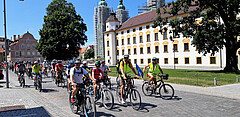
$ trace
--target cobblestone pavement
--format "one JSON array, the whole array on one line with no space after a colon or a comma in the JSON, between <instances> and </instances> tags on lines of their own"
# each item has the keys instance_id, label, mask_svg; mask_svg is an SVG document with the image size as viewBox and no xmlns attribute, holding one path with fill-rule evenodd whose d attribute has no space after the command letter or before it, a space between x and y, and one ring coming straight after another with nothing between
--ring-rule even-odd
<instances>
[{"instance_id":1,"label":"cobblestone pavement","mask_svg":"<svg viewBox=\"0 0 240 117\"><path fill-rule=\"evenodd\" d=\"M141 89L141 84L137 82L138 91L140 92L142 99L142 108L138 111L133 110L131 106L125 107L118 103L116 97L114 98L115 104L112 110L106 110L104 107L100 106L100 101L97 102L97 115L103 117L107 116L126 117L173 117L204 117L208 116L229 117L235 117L239 116L240 108L240 100L206 95L181 91L179 89L175 89L175 98L171 100L164 100L156 96L144 96ZM5 87L4 81L0 81L0 107L10 106L17 105L25 105L26 110L18 110L14 111L0 112L0 116L25 116L23 117L38 116L69 117L79 116L71 112L68 101L68 95L66 91L66 88L58 87L54 84L50 78L43 79L43 86L44 92L39 92L34 89L32 85L33 84L32 80L28 79L26 81L27 88L21 88L16 80L16 74L10 72L10 84L11 88L7 89L3 87ZM113 81L113 87L112 92L115 97L115 89L116 85ZM113 77L112 80L115 80Z\"/></svg>"}]
</instances>

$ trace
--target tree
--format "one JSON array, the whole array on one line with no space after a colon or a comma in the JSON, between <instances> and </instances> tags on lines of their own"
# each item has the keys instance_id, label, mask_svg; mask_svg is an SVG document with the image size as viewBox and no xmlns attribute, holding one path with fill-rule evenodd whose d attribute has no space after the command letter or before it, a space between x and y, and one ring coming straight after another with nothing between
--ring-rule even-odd
<instances>
[{"instance_id":1,"label":"tree","mask_svg":"<svg viewBox=\"0 0 240 117\"><path fill-rule=\"evenodd\" d=\"M36 49L40 52L42 56L49 60L55 59L68 60L78 56L79 54L78 50L79 50L81 45L84 45L87 40L87 35L86 37L85 33L87 30L86 24L82 22L84 21L83 20L80 15L76 14L75 8L72 3L67 3L67 1L65 0L53 0L48 6L46 9L47 10L47 14L44 18L44 23L42 29L39 30L40 38L39 42L36 46Z\"/></svg>"},{"instance_id":2,"label":"tree","mask_svg":"<svg viewBox=\"0 0 240 117\"><path fill-rule=\"evenodd\" d=\"M90 49L88 49L84 54L84 59L89 59L94 57L94 50Z\"/></svg>"},{"instance_id":3,"label":"tree","mask_svg":"<svg viewBox=\"0 0 240 117\"><path fill-rule=\"evenodd\" d=\"M164 6L162 12L158 8L157 12L159 16L154 22L154 26L160 26L160 28L164 28L163 27L164 22L168 21L169 25L173 28L175 33L182 33L184 37L193 37L192 44L197 47L199 53L203 53L205 55L208 53L214 54L224 47L226 48L226 65L224 70L230 72L238 70L237 64L236 53L240 46L240 42L237 41L237 36L239 36L240 24L240 20L236 18L236 15L240 13L240 0L176 0ZM184 13L191 13L183 18L178 18L172 19L161 17L161 14L163 14L166 13L172 16L178 15ZM200 20L197 24L196 20Z\"/></svg>"}]
</instances>

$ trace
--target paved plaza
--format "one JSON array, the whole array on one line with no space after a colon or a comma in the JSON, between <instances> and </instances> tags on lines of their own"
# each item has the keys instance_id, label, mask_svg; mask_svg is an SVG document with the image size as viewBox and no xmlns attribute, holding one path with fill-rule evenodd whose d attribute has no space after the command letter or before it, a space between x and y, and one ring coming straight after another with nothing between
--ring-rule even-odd
<instances>
[{"instance_id":1,"label":"paved plaza","mask_svg":"<svg viewBox=\"0 0 240 117\"><path fill-rule=\"evenodd\" d=\"M215 116L220 117L238 117L240 112L240 99L238 98L238 94L235 94L239 88L239 84L230 85L226 86L214 87L209 88L172 84L175 89L175 95L174 99L170 100L164 100L157 96L144 96L141 89L142 80L135 80L135 84L137 85L137 88L141 95L142 99L142 108L138 111L133 110L130 105L125 107L118 103L115 94L116 83L115 82L115 78L112 78L113 86L112 92L115 98L114 97L115 104L112 110L107 110L102 106L100 101L97 102L97 116L102 117L110 116L123 117L189 117L211 117ZM0 83L0 107L4 107L22 105L27 109L0 112L0 117L8 117L12 116L23 117L42 116L47 117L47 116L60 117L74 117L80 116L72 113L69 106L68 97L68 93L66 92L66 88L58 87L55 85L51 78L43 78L43 92L39 92L34 89L32 80L28 79L26 81L27 88L23 88L19 87L17 80L16 74L10 71L10 89L5 88L5 81L1 80Z\"/></svg>"}]
</instances>

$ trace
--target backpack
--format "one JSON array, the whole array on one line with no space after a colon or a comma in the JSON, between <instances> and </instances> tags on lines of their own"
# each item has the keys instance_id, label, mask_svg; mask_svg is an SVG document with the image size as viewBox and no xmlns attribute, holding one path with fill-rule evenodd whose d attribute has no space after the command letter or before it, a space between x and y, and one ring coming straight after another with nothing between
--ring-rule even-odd
<instances>
[{"instance_id":1,"label":"backpack","mask_svg":"<svg viewBox=\"0 0 240 117\"><path fill-rule=\"evenodd\" d=\"M91 70L90 74L92 77L92 68ZM96 69L93 68L94 70L94 74L96 71ZM102 70L99 70L100 74L101 72L100 71ZM96 75L98 75L97 73Z\"/></svg>"},{"instance_id":2,"label":"backpack","mask_svg":"<svg viewBox=\"0 0 240 117\"><path fill-rule=\"evenodd\" d=\"M121 58L117 65L117 72L118 74L122 74L120 67L120 63L125 61L122 59ZM130 68L130 64L128 64L129 66ZM123 65L124 67L124 64Z\"/></svg>"},{"instance_id":3,"label":"backpack","mask_svg":"<svg viewBox=\"0 0 240 117\"><path fill-rule=\"evenodd\" d=\"M75 74L75 73L82 74L83 74L83 70L82 67L80 67L81 71L82 72L76 72L76 68L74 68L74 76Z\"/></svg>"}]
</instances>

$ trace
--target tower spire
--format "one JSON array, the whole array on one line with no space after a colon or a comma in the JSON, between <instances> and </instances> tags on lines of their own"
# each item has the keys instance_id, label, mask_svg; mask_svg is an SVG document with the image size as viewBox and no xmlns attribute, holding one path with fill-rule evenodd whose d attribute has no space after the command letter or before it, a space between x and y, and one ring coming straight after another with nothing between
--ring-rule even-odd
<instances>
[{"instance_id":1,"label":"tower spire","mask_svg":"<svg viewBox=\"0 0 240 117\"><path fill-rule=\"evenodd\" d=\"M123 0L119 0L121 6L122 4L123 6Z\"/></svg>"}]
</instances>

